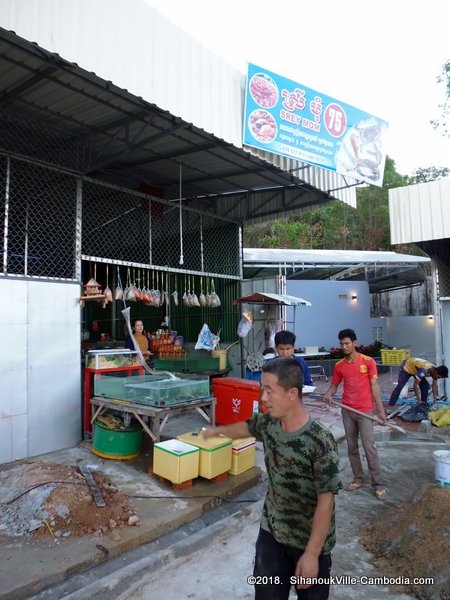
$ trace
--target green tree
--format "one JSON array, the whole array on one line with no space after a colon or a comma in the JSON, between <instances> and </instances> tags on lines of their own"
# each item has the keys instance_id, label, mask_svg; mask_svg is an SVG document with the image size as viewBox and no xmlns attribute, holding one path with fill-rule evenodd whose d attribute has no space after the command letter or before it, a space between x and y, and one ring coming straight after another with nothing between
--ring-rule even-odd
<instances>
[{"instance_id":1,"label":"green tree","mask_svg":"<svg viewBox=\"0 0 450 600\"><path fill-rule=\"evenodd\" d=\"M388 199L388 189L408 185L411 179L396 172L394 161L388 156L386 160L383 188L368 186L357 190L357 211L338 201L333 201L321 207L296 215L259 225L247 227L244 231L244 246L249 247L340 249L391 250L390 239Z\"/></svg>"},{"instance_id":2,"label":"green tree","mask_svg":"<svg viewBox=\"0 0 450 600\"><path fill-rule=\"evenodd\" d=\"M411 179L411 183L423 183L433 181L450 175L450 168L442 167L430 167L426 168L418 168L414 170Z\"/></svg>"},{"instance_id":3,"label":"green tree","mask_svg":"<svg viewBox=\"0 0 450 600\"><path fill-rule=\"evenodd\" d=\"M437 130L441 131L443 135L449 135L450 131L450 127L448 120L450 113L450 59L443 65L441 74L437 78L437 82L444 85L444 102L438 107L441 111L441 116L436 119L431 121L432 126Z\"/></svg>"}]
</instances>

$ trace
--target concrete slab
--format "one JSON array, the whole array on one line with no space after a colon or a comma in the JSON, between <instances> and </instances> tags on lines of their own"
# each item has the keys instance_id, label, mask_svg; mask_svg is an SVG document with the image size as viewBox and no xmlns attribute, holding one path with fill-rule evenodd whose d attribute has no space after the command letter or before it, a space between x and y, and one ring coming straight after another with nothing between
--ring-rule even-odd
<instances>
[{"instance_id":1,"label":"concrete slab","mask_svg":"<svg viewBox=\"0 0 450 600\"><path fill-rule=\"evenodd\" d=\"M229 597L249 600L254 597L253 587L247 583L247 578L252 572L252 564L262 505L261 499L220 520L210 519L209 525L194 529L184 526L166 538L160 538L160 544L149 544L127 554L121 563L116 560L113 568L105 572L106 564L93 569L80 578L38 595L30 600L56 600L63 597L69 600L106 600L110 598L142 600L163 600L182 597L203 600L222 598L226 589ZM361 545L359 531L375 513L396 510L399 505L412 499L418 487L434 481L434 468L433 451L443 445L424 443L400 443L386 439L377 443L389 498L384 502L377 501L369 487L353 492L339 492L336 503L337 544L333 552L333 573L335 580L329 600L343 600L349 598L372 600L389 597L399 600L412 600L413 596L403 592L398 586L387 587L382 576L390 577L388 573L380 572L370 553ZM351 480L351 471L346 454L345 444L340 444L342 480ZM260 483L246 494L255 497L264 495L264 483ZM363 578L372 582L368 586Z\"/></svg>"},{"instance_id":2,"label":"concrete slab","mask_svg":"<svg viewBox=\"0 0 450 600\"><path fill-rule=\"evenodd\" d=\"M0 551L3 567L0 573L0 599L5 600L26 598L49 586L70 576L139 546L153 541L175 529L198 518L218 503L217 498L231 498L256 484L261 479L261 468L255 467L237 476L229 475L226 480L215 484L202 478L194 480L192 488L176 491L147 473L146 469L151 463L150 452L144 452L139 458L128 461L104 460L92 454L90 443L82 442L78 447L37 457L39 461L75 466L80 458L107 475L118 489L130 497L129 502L142 522L139 527L126 527L120 530L120 540L115 541L107 535L95 539L87 538L50 539L45 541L32 541L26 537L14 537L0 536Z\"/></svg>"}]
</instances>

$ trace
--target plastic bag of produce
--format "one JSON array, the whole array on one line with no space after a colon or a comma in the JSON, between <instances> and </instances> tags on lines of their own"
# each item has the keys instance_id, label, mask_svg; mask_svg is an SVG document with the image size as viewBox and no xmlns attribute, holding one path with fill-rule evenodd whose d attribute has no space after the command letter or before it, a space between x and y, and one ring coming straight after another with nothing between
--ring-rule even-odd
<instances>
[{"instance_id":1,"label":"plastic bag of produce","mask_svg":"<svg viewBox=\"0 0 450 600\"><path fill-rule=\"evenodd\" d=\"M204 349L210 351L215 349L221 339L216 335L211 332L207 324L205 323L202 328L199 334L197 342L195 346L195 350Z\"/></svg>"}]
</instances>

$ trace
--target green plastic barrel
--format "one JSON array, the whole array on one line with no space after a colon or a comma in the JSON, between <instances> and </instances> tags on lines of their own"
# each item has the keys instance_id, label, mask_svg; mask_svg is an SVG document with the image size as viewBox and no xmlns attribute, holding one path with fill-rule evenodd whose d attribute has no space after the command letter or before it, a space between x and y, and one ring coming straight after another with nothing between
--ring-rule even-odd
<instances>
[{"instance_id":1,"label":"green plastic barrel","mask_svg":"<svg viewBox=\"0 0 450 600\"><path fill-rule=\"evenodd\" d=\"M140 454L142 441L142 428L140 424L133 424L123 430L116 430L110 429L100 422L96 421L94 426L94 430L92 446L92 452L98 456L112 459L123 460L133 458Z\"/></svg>"}]
</instances>

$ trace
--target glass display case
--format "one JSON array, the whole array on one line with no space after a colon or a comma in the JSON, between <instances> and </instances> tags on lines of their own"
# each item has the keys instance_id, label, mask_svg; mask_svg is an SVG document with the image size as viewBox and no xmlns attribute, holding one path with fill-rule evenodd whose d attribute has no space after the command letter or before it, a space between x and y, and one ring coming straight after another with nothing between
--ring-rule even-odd
<instances>
[{"instance_id":1,"label":"glass display case","mask_svg":"<svg viewBox=\"0 0 450 600\"><path fill-rule=\"evenodd\" d=\"M206 398L210 396L209 377L184 375L178 376L170 376L162 374L151 375L138 375L130 377L97 376L94 382L95 396L108 397L156 407L164 407L201 398Z\"/></svg>"},{"instance_id":2,"label":"glass display case","mask_svg":"<svg viewBox=\"0 0 450 600\"><path fill-rule=\"evenodd\" d=\"M124 368L141 365L139 357L136 351L132 351L124 348L119 348L117 349L111 349L89 350L86 354L86 358L85 367L88 369L101 370L105 369Z\"/></svg>"},{"instance_id":3,"label":"glass display case","mask_svg":"<svg viewBox=\"0 0 450 600\"><path fill-rule=\"evenodd\" d=\"M136 374L144 375L144 366L142 365L137 352L122 348L108 349L89 350L85 355L84 384L83 430L85 439L91 439L90 406L90 401L94 392L94 378L100 373L119 373L124 376Z\"/></svg>"},{"instance_id":4,"label":"glass display case","mask_svg":"<svg viewBox=\"0 0 450 600\"><path fill-rule=\"evenodd\" d=\"M132 401L136 396L136 392L129 386L135 384L154 381L160 381L166 379L167 375L163 373L159 374L145 374L141 375L135 374L128 376L122 376L122 371L116 374L112 373L105 374L101 373L95 373L94 384L94 395L99 397L112 398Z\"/></svg>"}]
</instances>

